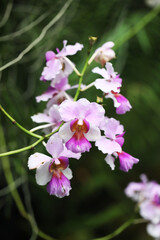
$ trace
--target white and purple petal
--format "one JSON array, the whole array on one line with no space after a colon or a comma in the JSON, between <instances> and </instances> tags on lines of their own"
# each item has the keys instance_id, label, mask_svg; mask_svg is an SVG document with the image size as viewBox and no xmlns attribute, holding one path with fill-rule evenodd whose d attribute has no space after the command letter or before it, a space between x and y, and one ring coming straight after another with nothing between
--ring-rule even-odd
<instances>
[{"instance_id":1,"label":"white and purple petal","mask_svg":"<svg viewBox=\"0 0 160 240\"><path fill-rule=\"evenodd\" d=\"M37 153L32 154L29 158L28 161L28 165L29 169L34 169L39 167L47 162L50 162L51 161L51 157L48 156L44 154L36 152Z\"/></svg>"},{"instance_id":2,"label":"white and purple petal","mask_svg":"<svg viewBox=\"0 0 160 240\"><path fill-rule=\"evenodd\" d=\"M53 174L52 178L48 185L47 186L47 190L50 195L55 195L57 197L61 198L69 195L69 193L71 189L70 182L68 178L61 172L59 177L59 174Z\"/></svg>"},{"instance_id":3,"label":"white and purple petal","mask_svg":"<svg viewBox=\"0 0 160 240\"><path fill-rule=\"evenodd\" d=\"M91 144L90 143L84 136L79 139L76 134L77 133L75 133L70 140L66 142L66 145L67 149L68 149L73 152L75 153L79 153L88 151L88 153L91 147Z\"/></svg>"}]
</instances>

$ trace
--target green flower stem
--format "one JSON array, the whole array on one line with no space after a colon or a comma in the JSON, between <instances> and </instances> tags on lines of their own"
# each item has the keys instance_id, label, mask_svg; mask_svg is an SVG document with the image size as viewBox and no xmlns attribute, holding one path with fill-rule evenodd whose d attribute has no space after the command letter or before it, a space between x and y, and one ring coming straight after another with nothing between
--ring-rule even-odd
<instances>
[{"instance_id":1,"label":"green flower stem","mask_svg":"<svg viewBox=\"0 0 160 240\"><path fill-rule=\"evenodd\" d=\"M74 101L77 101L79 94L81 90L81 86L83 79L83 77L87 68L89 64L88 64L90 52L91 52L92 47L94 44L97 38L93 37L89 37L89 45L87 55L86 61L81 73L80 74L79 83L74 99Z\"/></svg>"},{"instance_id":2,"label":"green flower stem","mask_svg":"<svg viewBox=\"0 0 160 240\"><path fill-rule=\"evenodd\" d=\"M158 7L153 8L153 10L152 10L142 18L139 22L129 29L129 31L128 31L124 34L123 34L121 38L119 38L116 42L115 40L115 45L114 50L115 50L120 47L120 46L131 38L135 35L142 29L158 15L160 11L160 6L156 6Z\"/></svg>"},{"instance_id":3,"label":"green flower stem","mask_svg":"<svg viewBox=\"0 0 160 240\"><path fill-rule=\"evenodd\" d=\"M104 237L93 239L94 240L109 240L115 237L121 233L128 227L133 224L138 224L148 222L144 219L130 219L127 221L118 228L113 232L110 234Z\"/></svg>"},{"instance_id":4,"label":"green flower stem","mask_svg":"<svg viewBox=\"0 0 160 240\"><path fill-rule=\"evenodd\" d=\"M89 55L88 55L84 66L82 70L81 75L79 79L79 83L74 99L74 101L77 101L80 91L82 82L83 81L83 77L88 65Z\"/></svg>"},{"instance_id":5,"label":"green flower stem","mask_svg":"<svg viewBox=\"0 0 160 240\"><path fill-rule=\"evenodd\" d=\"M4 109L0 104L0 110L10 119L13 124L14 124L23 131L29 135L30 135L37 138L41 139L43 137L39 135L31 132L25 128L20 125L20 124L15 121L16 120L12 118Z\"/></svg>"},{"instance_id":6,"label":"green flower stem","mask_svg":"<svg viewBox=\"0 0 160 240\"><path fill-rule=\"evenodd\" d=\"M25 218L30 224L32 228L36 235L38 235L42 238L46 240L56 240L43 232L38 228L33 216L26 211L22 201L18 192L15 185L14 187L12 186L16 184L15 183L15 181L14 181L10 166L9 158L6 156L1 160L3 171L4 169L4 174L9 188L12 196L19 211L19 212L23 218ZM0 123L0 136L1 148L3 148L3 151L7 151L6 146L6 142L5 142L3 130Z\"/></svg>"},{"instance_id":7,"label":"green flower stem","mask_svg":"<svg viewBox=\"0 0 160 240\"><path fill-rule=\"evenodd\" d=\"M16 154L22 152L33 149L33 148L41 142L48 138L55 133L59 131L60 127L64 124L62 123L58 128L58 129L53 132L50 133L42 137L41 135L41 138L32 144L28 146L18 149L11 151L10 151L3 153L0 154L0 157L3 157Z\"/></svg>"}]
</instances>

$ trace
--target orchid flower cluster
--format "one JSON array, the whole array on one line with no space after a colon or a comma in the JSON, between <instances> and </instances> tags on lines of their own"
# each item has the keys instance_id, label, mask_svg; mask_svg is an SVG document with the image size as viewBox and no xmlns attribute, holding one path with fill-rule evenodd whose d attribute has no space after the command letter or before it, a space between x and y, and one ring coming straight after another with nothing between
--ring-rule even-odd
<instances>
[{"instance_id":1,"label":"orchid flower cluster","mask_svg":"<svg viewBox=\"0 0 160 240\"><path fill-rule=\"evenodd\" d=\"M148 234L157 239L160 239L160 184L154 181L148 181L147 177L145 175L141 175L141 182L133 182L129 183L129 184L125 190L126 195L129 197L138 204L139 210L140 215L145 219L150 222L147 226L147 230Z\"/></svg>"},{"instance_id":2,"label":"orchid flower cluster","mask_svg":"<svg viewBox=\"0 0 160 240\"><path fill-rule=\"evenodd\" d=\"M35 98L37 102L43 101L47 102L46 107L43 112L32 116L33 121L42 125L34 128L31 132L41 129L46 133L52 133L47 143L44 143L46 150L50 156L37 152L30 156L28 162L29 169L36 169L36 182L40 185L47 185L47 190L50 195L54 195L60 198L68 196L71 189L70 179L72 178L72 172L69 166L69 158L80 159L83 152L89 152L92 146L90 142L95 142L95 146L104 154L106 163L114 170L115 168L115 159L119 157L120 170L127 172L140 160L121 150L124 143L124 127L119 121L113 118L108 118L105 114L105 110L102 105L96 102L91 102L85 98L78 99L80 91L84 91L93 86L102 91L104 98L111 98L113 99L117 114L123 114L130 110L131 106L129 102L120 92L122 81L119 74L116 73L112 65L109 61L116 57L113 48L114 42L107 42L95 51L91 58L86 62L87 66L91 64L93 60L101 64L102 67L96 67L91 71L102 76L96 80L96 75L93 75L93 82L87 86L82 84L83 74L79 73L74 63L67 57L74 55L84 47L79 42L74 45L67 45L67 41L63 41L64 46L62 50L56 49L57 52L50 51L46 52L46 65L43 70L40 80L50 84L47 90L41 95ZM69 76L73 71L79 76L80 80L78 85L71 86L69 82ZM72 88L77 88L75 97L70 96L68 92Z\"/></svg>"}]
</instances>

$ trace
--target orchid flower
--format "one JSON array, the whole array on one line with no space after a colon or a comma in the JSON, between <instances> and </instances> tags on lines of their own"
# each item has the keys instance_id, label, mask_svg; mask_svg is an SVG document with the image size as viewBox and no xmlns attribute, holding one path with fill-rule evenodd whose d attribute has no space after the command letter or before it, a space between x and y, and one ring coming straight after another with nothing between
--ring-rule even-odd
<instances>
[{"instance_id":1,"label":"orchid flower","mask_svg":"<svg viewBox=\"0 0 160 240\"><path fill-rule=\"evenodd\" d=\"M40 153L37 152L30 156L28 161L28 165L29 169L36 169L36 181L38 185L45 185L48 183L47 187L47 191L48 191L50 195L54 195L60 198L65 197L63 196L68 196L71 189L70 182L71 177L72 179L72 172L70 168L68 167L69 165L69 157L71 158L75 158L79 159L81 155L79 154L73 153L65 148L64 143L63 145L62 139L59 138L58 134L55 134L49 139L46 145L46 149L51 155L51 157L44 154Z\"/></svg>"},{"instance_id":2,"label":"orchid flower","mask_svg":"<svg viewBox=\"0 0 160 240\"><path fill-rule=\"evenodd\" d=\"M108 41L110 42L107 42L100 47L101 48L96 49L96 50L90 59L88 63L91 64L92 61L94 60L99 63L103 66L104 66L106 62L110 61L111 59L115 58L115 54L114 50L110 49L114 46L114 43L112 41Z\"/></svg>"},{"instance_id":3,"label":"orchid flower","mask_svg":"<svg viewBox=\"0 0 160 240\"><path fill-rule=\"evenodd\" d=\"M65 123L63 125L60 129L59 133L62 138L65 142L68 149L76 153L78 152L82 152L89 151L91 147L91 143L88 141L95 141L100 138L101 134L100 132L99 125L102 120L104 117L104 113L105 111L102 106L96 103L91 103L86 99L82 98L76 102L72 101L66 100L60 105L59 111L62 119Z\"/></svg>"},{"instance_id":4,"label":"orchid flower","mask_svg":"<svg viewBox=\"0 0 160 240\"><path fill-rule=\"evenodd\" d=\"M141 178L142 181L138 183L139 182L133 182L129 183L125 190L126 195L131 198L138 203L140 215L145 219L149 221L149 224L147 224L147 230L148 234L157 239L159 239L160 237L160 184L154 181L148 181L148 180L145 175L142 175Z\"/></svg>"},{"instance_id":5,"label":"orchid flower","mask_svg":"<svg viewBox=\"0 0 160 240\"><path fill-rule=\"evenodd\" d=\"M129 154L121 150L124 143L124 137L123 139L124 133L125 133L122 125L120 125L119 121L116 120L112 118L110 119L105 118L105 121L102 122L100 127L103 131L104 129L105 136L101 136L96 142L95 144L101 152L102 151L105 155L106 153L108 154L105 159L106 162L111 168L113 171L115 168L115 158L119 157L120 167L121 170L127 172L134 166L132 165L138 163L139 160L138 159L133 157Z\"/></svg>"},{"instance_id":6,"label":"orchid flower","mask_svg":"<svg viewBox=\"0 0 160 240\"><path fill-rule=\"evenodd\" d=\"M50 51L46 52L46 67L44 67L40 80L44 81L53 80L57 77L65 76L63 75L67 76L72 73L73 69L79 76L80 74L76 68L75 69L75 65L65 56L77 54L75 53L78 53L76 52L82 50L83 46L82 44L77 43L74 45L68 45L67 47L67 42L65 39L63 42L63 46L64 45L62 50L56 49L57 50L57 54L52 51Z\"/></svg>"}]
</instances>

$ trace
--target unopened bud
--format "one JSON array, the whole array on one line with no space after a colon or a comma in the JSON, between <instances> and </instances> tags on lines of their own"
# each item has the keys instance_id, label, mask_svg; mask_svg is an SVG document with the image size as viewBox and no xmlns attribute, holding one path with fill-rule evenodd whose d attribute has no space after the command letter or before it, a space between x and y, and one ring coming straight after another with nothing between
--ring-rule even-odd
<instances>
[{"instance_id":1,"label":"unopened bud","mask_svg":"<svg viewBox=\"0 0 160 240\"><path fill-rule=\"evenodd\" d=\"M89 39L89 41L90 45L94 45L95 41L96 43L97 37L90 36Z\"/></svg>"},{"instance_id":2,"label":"unopened bud","mask_svg":"<svg viewBox=\"0 0 160 240\"><path fill-rule=\"evenodd\" d=\"M97 99L96 102L99 103L103 103L103 98L102 98L98 96L97 95Z\"/></svg>"}]
</instances>

